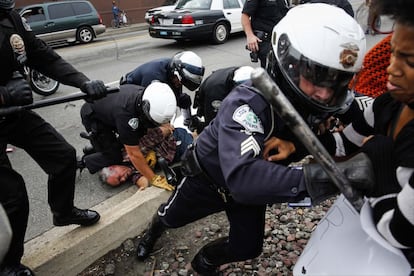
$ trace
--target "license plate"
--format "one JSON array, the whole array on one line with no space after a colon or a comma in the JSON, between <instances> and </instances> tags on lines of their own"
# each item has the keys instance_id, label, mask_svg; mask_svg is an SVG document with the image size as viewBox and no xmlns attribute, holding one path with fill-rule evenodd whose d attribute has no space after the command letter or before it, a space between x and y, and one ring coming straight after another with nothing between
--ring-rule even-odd
<instances>
[{"instance_id":1,"label":"license plate","mask_svg":"<svg viewBox=\"0 0 414 276\"><path fill-rule=\"evenodd\" d=\"M165 31L160 31L160 35L167 35L167 32Z\"/></svg>"},{"instance_id":2,"label":"license plate","mask_svg":"<svg viewBox=\"0 0 414 276\"><path fill-rule=\"evenodd\" d=\"M161 26L162 25L172 25L173 23L173 19L160 19Z\"/></svg>"}]
</instances>

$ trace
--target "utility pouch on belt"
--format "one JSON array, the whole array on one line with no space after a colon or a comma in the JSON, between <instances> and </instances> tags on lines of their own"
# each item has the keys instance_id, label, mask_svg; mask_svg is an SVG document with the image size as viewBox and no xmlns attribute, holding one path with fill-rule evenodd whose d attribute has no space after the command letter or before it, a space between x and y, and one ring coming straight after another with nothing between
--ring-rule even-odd
<instances>
[{"instance_id":1,"label":"utility pouch on belt","mask_svg":"<svg viewBox=\"0 0 414 276\"><path fill-rule=\"evenodd\" d=\"M193 177L199 175L203 173L203 171L199 163L196 155L195 146L194 144L190 144L184 153L181 158L182 163L181 168L182 173L184 176L188 176Z\"/></svg>"}]
</instances>

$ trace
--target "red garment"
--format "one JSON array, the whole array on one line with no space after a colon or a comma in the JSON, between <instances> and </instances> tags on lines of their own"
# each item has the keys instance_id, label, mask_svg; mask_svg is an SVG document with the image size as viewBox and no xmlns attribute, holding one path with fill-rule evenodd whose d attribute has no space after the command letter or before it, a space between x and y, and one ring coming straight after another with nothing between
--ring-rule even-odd
<instances>
[{"instance_id":1,"label":"red garment","mask_svg":"<svg viewBox=\"0 0 414 276\"><path fill-rule=\"evenodd\" d=\"M368 52L364 58L362 70L353 78L348 87L356 92L373 97L377 97L387 91L386 85L388 77L386 70L390 63L390 42L392 34L390 34L379 42Z\"/></svg>"}]
</instances>

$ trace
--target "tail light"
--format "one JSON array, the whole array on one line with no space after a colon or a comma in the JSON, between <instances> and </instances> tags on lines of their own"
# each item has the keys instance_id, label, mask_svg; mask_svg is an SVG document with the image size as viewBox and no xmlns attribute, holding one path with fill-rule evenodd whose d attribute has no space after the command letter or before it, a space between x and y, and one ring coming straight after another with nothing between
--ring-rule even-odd
<instances>
[{"instance_id":1,"label":"tail light","mask_svg":"<svg viewBox=\"0 0 414 276\"><path fill-rule=\"evenodd\" d=\"M103 24L103 21L101 16L98 12L99 22L99 24Z\"/></svg>"},{"instance_id":2,"label":"tail light","mask_svg":"<svg viewBox=\"0 0 414 276\"><path fill-rule=\"evenodd\" d=\"M151 16L150 23L151 25L155 24L155 20L154 16Z\"/></svg>"},{"instance_id":3,"label":"tail light","mask_svg":"<svg viewBox=\"0 0 414 276\"><path fill-rule=\"evenodd\" d=\"M187 14L183 16L181 21L183 25L184 24L193 24L195 23L194 19L191 15Z\"/></svg>"}]
</instances>

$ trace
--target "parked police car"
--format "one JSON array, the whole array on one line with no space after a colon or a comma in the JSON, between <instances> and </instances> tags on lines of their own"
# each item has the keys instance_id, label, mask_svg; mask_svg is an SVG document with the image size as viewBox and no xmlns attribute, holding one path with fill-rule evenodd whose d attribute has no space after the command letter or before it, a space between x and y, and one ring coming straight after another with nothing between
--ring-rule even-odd
<instances>
[{"instance_id":1,"label":"parked police car","mask_svg":"<svg viewBox=\"0 0 414 276\"><path fill-rule=\"evenodd\" d=\"M228 39L229 34L243 31L241 23L241 12L245 0L179 0L174 10L169 12L163 12L153 15L150 21L149 30L149 35L155 38L174 39L178 41L187 40L204 39L208 38L217 44L223 43Z\"/></svg>"}]
</instances>

